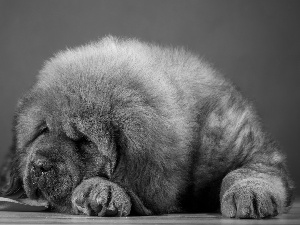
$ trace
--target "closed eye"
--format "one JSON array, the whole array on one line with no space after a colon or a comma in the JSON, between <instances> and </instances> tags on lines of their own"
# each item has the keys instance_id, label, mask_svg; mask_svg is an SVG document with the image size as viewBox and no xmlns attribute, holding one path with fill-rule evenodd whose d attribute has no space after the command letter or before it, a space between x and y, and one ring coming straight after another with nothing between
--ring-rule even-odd
<instances>
[{"instance_id":1,"label":"closed eye","mask_svg":"<svg viewBox=\"0 0 300 225\"><path fill-rule=\"evenodd\" d=\"M32 141L33 141L40 136L49 132L49 128L46 123L45 121L44 123L43 123L39 126L38 127L34 136L32 139Z\"/></svg>"},{"instance_id":2,"label":"closed eye","mask_svg":"<svg viewBox=\"0 0 300 225\"><path fill-rule=\"evenodd\" d=\"M38 136L40 136L41 135L49 132L49 128L46 123L47 122L43 123L43 124L39 126L38 130L37 134L38 132Z\"/></svg>"},{"instance_id":3,"label":"closed eye","mask_svg":"<svg viewBox=\"0 0 300 225\"><path fill-rule=\"evenodd\" d=\"M49 133L50 130L45 121L44 123L43 123L36 128L35 131L31 137L32 137L27 143L26 141L25 147L27 147L31 144L39 137L44 134Z\"/></svg>"}]
</instances>

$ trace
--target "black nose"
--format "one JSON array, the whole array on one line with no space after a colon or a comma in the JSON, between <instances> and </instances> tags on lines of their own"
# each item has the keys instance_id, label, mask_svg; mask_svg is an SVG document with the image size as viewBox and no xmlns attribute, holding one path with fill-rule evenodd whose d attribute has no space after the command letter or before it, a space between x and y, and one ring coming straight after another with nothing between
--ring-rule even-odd
<instances>
[{"instance_id":1,"label":"black nose","mask_svg":"<svg viewBox=\"0 0 300 225\"><path fill-rule=\"evenodd\" d=\"M52 165L47 161L43 159L36 159L32 164L32 168L36 177L40 177L43 174L48 172L52 170Z\"/></svg>"}]
</instances>

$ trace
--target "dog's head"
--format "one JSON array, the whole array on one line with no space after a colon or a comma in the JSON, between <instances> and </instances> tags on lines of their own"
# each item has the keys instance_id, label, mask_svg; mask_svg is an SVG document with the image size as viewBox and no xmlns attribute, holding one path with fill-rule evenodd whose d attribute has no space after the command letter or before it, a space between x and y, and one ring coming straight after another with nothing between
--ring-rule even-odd
<instances>
[{"instance_id":1,"label":"dog's head","mask_svg":"<svg viewBox=\"0 0 300 225\"><path fill-rule=\"evenodd\" d=\"M70 196L73 190L82 180L90 177L99 176L109 178L111 175L115 165L116 159L114 142L110 136L111 131L108 125L109 118L104 118L100 121L94 111L93 107L80 98L69 96L56 88L44 90L38 88L33 90L20 101L15 119L15 143L12 156L11 169L6 171L9 175L10 179L10 183L5 190L6 194L10 194L23 188L27 196L32 199L42 199L47 200L57 211L68 211L70 208Z\"/></svg>"}]
</instances>

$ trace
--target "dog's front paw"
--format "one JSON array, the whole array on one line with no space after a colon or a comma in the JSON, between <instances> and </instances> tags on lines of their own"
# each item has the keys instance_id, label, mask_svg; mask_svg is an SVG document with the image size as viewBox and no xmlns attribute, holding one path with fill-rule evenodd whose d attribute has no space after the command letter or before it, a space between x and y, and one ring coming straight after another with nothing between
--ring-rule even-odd
<instances>
[{"instance_id":1,"label":"dog's front paw","mask_svg":"<svg viewBox=\"0 0 300 225\"><path fill-rule=\"evenodd\" d=\"M227 217L246 218L263 218L272 217L278 215L282 210L283 206L282 201L280 197L280 193L277 192L271 184L261 179L250 179L252 178L238 181L228 189L221 197L221 211L223 215Z\"/></svg>"},{"instance_id":2,"label":"dog's front paw","mask_svg":"<svg viewBox=\"0 0 300 225\"><path fill-rule=\"evenodd\" d=\"M116 184L106 180L99 178L92 178L83 181L74 191L72 195L72 205L74 213L79 214L83 214L97 216L125 216L129 215L131 208L131 202L129 197L121 187Z\"/></svg>"}]
</instances>

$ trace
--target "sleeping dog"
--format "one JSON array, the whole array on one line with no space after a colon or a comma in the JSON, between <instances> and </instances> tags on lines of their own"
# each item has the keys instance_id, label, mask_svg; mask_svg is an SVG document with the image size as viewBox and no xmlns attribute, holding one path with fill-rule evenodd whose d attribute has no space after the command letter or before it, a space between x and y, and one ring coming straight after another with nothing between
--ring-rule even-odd
<instances>
[{"instance_id":1,"label":"sleeping dog","mask_svg":"<svg viewBox=\"0 0 300 225\"><path fill-rule=\"evenodd\" d=\"M33 88L19 100L14 123L14 137L10 157L2 170L3 183L2 194L8 196L21 191L29 198L47 201L52 210L67 213L103 216L153 215L171 213L220 211L225 217L250 218L261 218L272 217L287 211L291 203L293 184L289 177L285 163L285 158L273 140L263 129L253 107L235 88L231 83L200 58L182 49L165 48L131 39L120 39L109 36L97 42L60 52L45 63Z\"/></svg>"}]
</instances>

